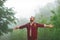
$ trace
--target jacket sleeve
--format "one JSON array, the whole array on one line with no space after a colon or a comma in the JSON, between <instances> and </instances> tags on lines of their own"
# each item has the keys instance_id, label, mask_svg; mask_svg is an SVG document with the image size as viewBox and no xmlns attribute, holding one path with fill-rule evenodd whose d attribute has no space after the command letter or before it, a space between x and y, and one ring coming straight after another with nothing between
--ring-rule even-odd
<instances>
[{"instance_id":1,"label":"jacket sleeve","mask_svg":"<svg viewBox=\"0 0 60 40\"><path fill-rule=\"evenodd\" d=\"M37 27L44 27L44 24L41 24L37 23Z\"/></svg>"},{"instance_id":2,"label":"jacket sleeve","mask_svg":"<svg viewBox=\"0 0 60 40\"><path fill-rule=\"evenodd\" d=\"M19 29L22 29L27 27L27 24L26 24L19 26Z\"/></svg>"}]
</instances>

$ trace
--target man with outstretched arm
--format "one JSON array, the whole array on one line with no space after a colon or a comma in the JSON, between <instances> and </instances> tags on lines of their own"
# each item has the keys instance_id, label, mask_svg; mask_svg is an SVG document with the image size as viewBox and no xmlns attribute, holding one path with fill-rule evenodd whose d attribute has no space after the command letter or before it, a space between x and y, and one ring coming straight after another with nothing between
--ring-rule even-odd
<instances>
[{"instance_id":1,"label":"man with outstretched arm","mask_svg":"<svg viewBox=\"0 0 60 40\"><path fill-rule=\"evenodd\" d=\"M27 37L28 39L26 40L37 40L37 33L38 27L43 27L43 28L47 27L48 28L52 28L54 26L50 24L51 25L42 24L34 22L35 18L36 17L31 16L30 21L30 22L25 24L21 26L15 27L14 30L16 29L20 29L27 28Z\"/></svg>"}]
</instances>

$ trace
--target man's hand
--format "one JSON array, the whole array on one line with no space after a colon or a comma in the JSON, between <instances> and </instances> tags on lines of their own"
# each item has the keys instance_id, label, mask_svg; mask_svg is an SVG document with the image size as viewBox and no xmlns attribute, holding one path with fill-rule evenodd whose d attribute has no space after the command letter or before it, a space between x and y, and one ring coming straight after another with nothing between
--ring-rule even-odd
<instances>
[{"instance_id":1,"label":"man's hand","mask_svg":"<svg viewBox=\"0 0 60 40\"><path fill-rule=\"evenodd\" d=\"M18 25L17 27L13 28L13 30L19 29Z\"/></svg>"},{"instance_id":2,"label":"man's hand","mask_svg":"<svg viewBox=\"0 0 60 40\"><path fill-rule=\"evenodd\" d=\"M54 26L50 24L49 27L52 28Z\"/></svg>"},{"instance_id":3,"label":"man's hand","mask_svg":"<svg viewBox=\"0 0 60 40\"><path fill-rule=\"evenodd\" d=\"M54 26L50 24L51 25L48 25L44 24L44 26L48 28L52 28Z\"/></svg>"}]
</instances>

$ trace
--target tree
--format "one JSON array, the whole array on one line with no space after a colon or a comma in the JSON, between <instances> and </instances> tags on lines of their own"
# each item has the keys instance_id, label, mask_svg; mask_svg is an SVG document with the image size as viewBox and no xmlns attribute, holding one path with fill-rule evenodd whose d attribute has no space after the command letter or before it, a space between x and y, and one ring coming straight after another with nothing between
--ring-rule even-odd
<instances>
[{"instance_id":1,"label":"tree","mask_svg":"<svg viewBox=\"0 0 60 40\"><path fill-rule=\"evenodd\" d=\"M8 8L4 6L4 2L7 0L0 0L0 35L4 34L2 33L7 33L8 31L8 24L13 23L11 22L15 22L14 19L15 19L14 14L14 10L13 12L12 8Z\"/></svg>"},{"instance_id":2,"label":"tree","mask_svg":"<svg viewBox=\"0 0 60 40\"><path fill-rule=\"evenodd\" d=\"M38 15L36 16L37 17L37 20L36 21L40 23L46 23L46 24L49 23L55 26L53 28L39 28L39 31L38 31L39 33L38 33L38 40L60 40L59 36L60 37L60 0L57 0L55 4L56 7L53 7L53 8L49 9L49 11L47 9L49 7L50 8L50 6L52 7L50 4L47 8L45 7L43 9L42 8L40 12L42 11L42 14L45 14L43 15L42 16L38 14ZM47 14L52 13L51 16L50 15L47 15ZM50 18L46 18L46 15L47 17L50 16ZM49 19L49 20L46 20L46 19ZM49 11L51 11L49 12ZM46 14L46 13L48 13ZM44 9L45 9L45 10Z\"/></svg>"},{"instance_id":3,"label":"tree","mask_svg":"<svg viewBox=\"0 0 60 40\"><path fill-rule=\"evenodd\" d=\"M51 20L53 24L54 24L56 28L60 28L60 2L59 4L60 1L58 0L57 1L57 6L56 4L57 7L53 10L51 10L51 11L53 15Z\"/></svg>"}]
</instances>

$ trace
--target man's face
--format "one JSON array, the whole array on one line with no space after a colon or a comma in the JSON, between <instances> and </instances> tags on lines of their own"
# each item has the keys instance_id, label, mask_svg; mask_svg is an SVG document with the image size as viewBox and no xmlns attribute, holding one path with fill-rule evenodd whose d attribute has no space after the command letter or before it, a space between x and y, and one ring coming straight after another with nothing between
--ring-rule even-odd
<instances>
[{"instance_id":1,"label":"man's face","mask_svg":"<svg viewBox=\"0 0 60 40\"><path fill-rule=\"evenodd\" d=\"M30 18L30 22L32 22L36 19L33 17L32 17Z\"/></svg>"}]
</instances>

